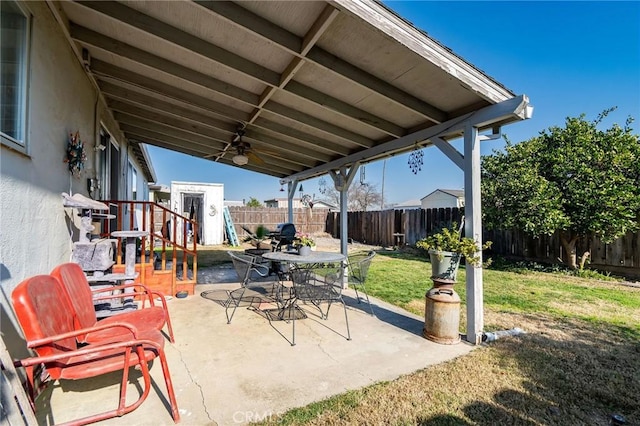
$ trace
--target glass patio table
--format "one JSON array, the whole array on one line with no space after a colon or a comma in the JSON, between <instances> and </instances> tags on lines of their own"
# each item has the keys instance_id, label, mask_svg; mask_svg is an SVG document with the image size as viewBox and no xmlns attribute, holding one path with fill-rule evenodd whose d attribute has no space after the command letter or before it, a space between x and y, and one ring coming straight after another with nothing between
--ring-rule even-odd
<instances>
[{"instance_id":1,"label":"glass patio table","mask_svg":"<svg viewBox=\"0 0 640 426\"><path fill-rule=\"evenodd\" d=\"M276 296L278 307L276 314L278 320L293 321L293 332L291 344L295 346L295 319L303 319L308 317L298 306L298 301L307 301L313 303L320 312L322 318L326 319L329 311L325 314L320 307L319 302L327 300L330 286L335 285L343 275L345 255L334 252L311 251L309 255L300 255L296 252L272 252L263 254L262 259L284 264L284 268L278 268L278 290ZM284 282L291 282L291 287L287 286ZM340 295L332 291L331 294ZM322 286L317 284L322 281Z\"/></svg>"}]
</instances>

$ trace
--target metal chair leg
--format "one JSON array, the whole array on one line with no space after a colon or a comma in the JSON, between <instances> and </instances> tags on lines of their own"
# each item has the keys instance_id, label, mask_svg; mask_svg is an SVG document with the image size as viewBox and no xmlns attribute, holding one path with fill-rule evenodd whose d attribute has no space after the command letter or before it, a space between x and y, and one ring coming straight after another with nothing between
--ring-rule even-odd
<instances>
[{"instance_id":1,"label":"metal chair leg","mask_svg":"<svg viewBox=\"0 0 640 426\"><path fill-rule=\"evenodd\" d=\"M368 296L368 292L366 291L366 287L364 283L362 283L363 291L364 294L370 310L372 316L375 316ZM354 287L356 290L356 295L358 299L358 303L360 303L360 297L358 296L357 287L358 286L354 286Z\"/></svg>"},{"instance_id":2,"label":"metal chair leg","mask_svg":"<svg viewBox=\"0 0 640 426\"><path fill-rule=\"evenodd\" d=\"M350 341L351 339L349 326L348 321L347 311L345 302L341 298L341 301L343 305L345 315L345 319L347 330L347 340Z\"/></svg>"},{"instance_id":3,"label":"metal chair leg","mask_svg":"<svg viewBox=\"0 0 640 426\"><path fill-rule=\"evenodd\" d=\"M235 303L233 311L230 317L228 314L228 311L230 302L234 299L232 294L234 292L232 291L229 292L229 297L228 299L226 308L227 324L230 324L235 313L237 308L239 305L246 290L246 287L243 287L242 293L238 299Z\"/></svg>"}]
</instances>

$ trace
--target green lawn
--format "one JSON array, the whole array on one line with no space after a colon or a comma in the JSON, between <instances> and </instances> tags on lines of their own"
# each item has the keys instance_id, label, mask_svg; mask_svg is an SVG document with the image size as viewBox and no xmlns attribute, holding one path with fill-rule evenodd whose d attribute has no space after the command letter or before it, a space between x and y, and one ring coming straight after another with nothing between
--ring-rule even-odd
<instances>
[{"instance_id":1,"label":"green lawn","mask_svg":"<svg viewBox=\"0 0 640 426\"><path fill-rule=\"evenodd\" d=\"M623 282L579 278L561 273L515 272L484 269L485 330L494 330L521 327L527 334L490 343L464 357L384 383L353 391L288 412L271 420L271 424L472 425L516 424L527 425L607 425L612 413L623 414L628 424L640 424L640 289ZM424 315L424 295L430 286L430 264L420 257L399 252L381 252L374 258L366 285L370 294L420 315ZM455 288L462 298L461 325L465 325L465 275L462 267Z\"/></svg>"}]
</instances>

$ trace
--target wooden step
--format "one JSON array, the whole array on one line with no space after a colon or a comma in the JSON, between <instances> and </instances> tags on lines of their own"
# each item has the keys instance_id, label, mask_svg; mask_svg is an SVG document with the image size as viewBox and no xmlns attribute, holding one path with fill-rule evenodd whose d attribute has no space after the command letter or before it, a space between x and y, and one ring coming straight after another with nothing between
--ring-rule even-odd
<instances>
[{"instance_id":1,"label":"wooden step","mask_svg":"<svg viewBox=\"0 0 640 426\"><path fill-rule=\"evenodd\" d=\"M183 291L187 291L188 295L193 295L195 294L195 290L196 280L184 280L182 281L177 281L176 284L176 292Z\"/></svg>"},{"instance_id":2,"label":"wooden step","mask_svg":"<svg viewBox=\"0 0 640 426\"><path fill-rule=\"evenodd\" d=\"M154 269L153 263L147 263L142 266L137 263L135 269L138 274L138 278L134 282L140 284L144 283L150 290L159 292L167 296L176 296L172 290L172 281L174 272L171 269L159 270ZM175 293L182 290L186 290L189 295L193 295L195 291L196 279L189 279L183 280L176 278L176 284ZM124 273L124 265L114 265L113 269L113 273ZM144 277L140 277L144 273Z\"/></svg>"}]
</instances>

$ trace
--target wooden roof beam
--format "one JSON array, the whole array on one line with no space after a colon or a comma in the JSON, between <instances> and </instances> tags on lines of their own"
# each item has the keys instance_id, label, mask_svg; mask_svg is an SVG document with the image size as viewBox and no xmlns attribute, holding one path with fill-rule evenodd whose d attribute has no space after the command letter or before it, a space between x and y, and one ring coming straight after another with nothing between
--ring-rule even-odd
<instances>
[{"instance_id":1,"label":"wooden roof beam","mask_svg":"<svg viewBox=\"0 0 640 426\"><path fill-rule=\"evenodd\" d=\"M295 74L302 66L304 62L301 58L295 57L287 66L284 71L280 76L278 86L268 86L264 91L260 97L260 102L258 106L252 114L248 124L250 124L254 122L260 114L265 105L277 91L277 89L282 89L292 80ZM315 23L305 38L307 41L306 49L310 49L316 41L326 29L337 14L336 10L332 8L335 13L327 14L323 14Z\"/></svg>"},{"instance_id":2,"label":"wooden roof beam","mask_svg":"<svg viewBox=\"0 0 640 426\"><path fill-rule=\"evenodd\" d=\"M434 123L439 123L447 120L447 114L439 109L403 91L327 52L316 46L303 53L304 40L284 29L276 27L264 18L258 16L234 3L211 1L197 1L197 3L239 27L255 34L291 53L325 69L341 76L375 93L381 94L402 107L413 110ZM326 8L322 13L326 13Z\"/></svg>"},{"instance_id":3,"label":"wooden roof beam","mask_svg":"<svg viewBox=\"0 0 640 426\"><path fill-rule=\"evenodd\" d=\"M237 100L251 106L257 105L259 99L257 95L212 77L130 45L74 23L70 25L72 39L86 45L92 46L144 65L151 68L156 69L207 88L231 99Z\"/></svg>"},{"instance_id":4,"label":"wooden roof beam","mask_svg":"<svg viewBox=\"0 0 640 426\"><path fill-rule=\"evenodd\" d=\"M525 95L521 95L496 104L488 106L478 111L455 118L447 122L436 125L430 127L399 138L330 162L318 167L301 172L288 177L282 181L305 180L351 164L368 162L386 155L390 155L422 141L435 137L447 140L448 136L461 134L470 127L480 129L490 127L495 123L504 123L528 119L529 98Z\"/></svg>"},{"instance_id":5,"label":"wooden roof beam","mask_svg":"<svg viewBox=\"0 0 640 426\"><path fill-rule=\"evenodd\" d=\"M78 4L94 10L112 18L189 50L199 54L206 58L212 59L230 69L238 71L250 77L259 82L263 82L271 86L278 86L279 77L277 73L254 63L234 53L207 42L193 35L118 2L112 1L77 1Z\"/></svg>"},{"instance_id":6,"label":"wooden roof beam","mask_svg":"<svg viewBox=\"0 0 640 426\"><path fill-rule=\"evenodd\" d=\"M173 151L178 152L198 158L203 158L203 152L187 148L183 146L177 146L166 142L162 140L158 140L144 136L140 136L132 132L133 133L125 133L125 136L130 140L138 143L142 143L155 146ZM278 168L274 168L268 165L264 166L257 165L254 163L249 163L242 168L255 172L278 177L286 176L289 172L283 169ZM220 161L220 163L230 166L236 166L231 160L225 158Z\"/></svg>"},{"instance_id":7,"label":"wooden roof beam","mask_svg":"<svg viewBox=\"0 0 640 426\"><path fill-rule=\"evenodd\" d=\"M192 133L186 130L159 123L142 118L123 112L115 112L114 115L121 126L128 125L154 132L156 137L162 135L174 138L177 144L179 138L185 144L193 144L218 151L223 148L226 142Z\"/></svg>"},{"instance_id":8,"label":"wooden roof beam","mask_svg":"<svg viewBox=\"0 0 640 426\"><path fill-rule=\"evenodd\" d=\"M209 116L200 112L149 96L139 92L130 91L116 85L104 81L100 86L103 93L112 99L117 99L130 105L145 109L158 111L173 116L217 129L231 135L235 133L236 129L235 123L226 122Z\"/></svg>"},{"instance_id":9,"label":"wooden roof beam","mask_svg":"<svg viewBox=\"0 0 640 426\"><path fill-rule=\"evenodd\" d=\"M191 122L188 122L164 113L156 112L135 106L119 100L110 99L107 104L112 110L143 119L164 126L169 127L183 131L192 133L196 136L205 137L224 143L228 141L230 134L219 130Z\"/></svg>"},{"instance_id":10,"label":"wooden roof beam","mask_svg":"<svg viewBox=\"0 0 640 426\"><path fill-rule=\"evenodd\" d=\"M248 113L185 90L180 89L170 85L116 66L94 59L91 64L91 71L99 81L100 87L104 87L104 83L110 83L113 87L127 85L152 93L159 94L164 97L176 100L182 103L194 106L235 122L246 121L249 117Z\"/></svg>"},{"instance_id":11,"label":"wooden roof beam","mask_svg":"<svg viewBox=\"0 0 640 426\"><path fill-rule=\"evenodd\" d=\"M515 96L515 94L496 81L437 41L433 39L421 30L389 9L382 2L343 0L332 0L336 6L340 8L343 13L348 13L368 23L377 30L385 34L396 43L406 47L410 50L456 78L463 85L492 103L498 103Z\"/></svg>"},{"instance_id":12,"label":"wooden roof beam","mask_svg":"<svg viewBox=\"0 0 640 426\"><path fill-rule=\"evenodd\" d=\"M137 138L157 146L159 141L168 149L178 150L182 152L189 149L192 153L196 153L201 158L209 158L215 156L223 146L216 149L210 146L204 146L189 139L182 139L178 137L174 137L147 128L125 123L121 126L123 131L127 134L133 135ZM266 155L261 155L265 165L259 168L264 169L264 173L269 174L273 171L280 173L289 173L293 170L300 170L303 168L294 163L289 163L291 167L289 168L282 167L280 161L277 163L270 162ZM232 160L226 159L222 163L232 165Z\"/></svg>"},{"instance_id":13,"label":"wooden roof beam","mask_svg":"<svg viewBox=\"0 0 640 426\"><path fill-rule=\"evenodd\" d=\"M130 85L150 93L171 93L170 98L195 107L219 115L223 112L211 108L220 108L220 104L214 102L207 99L139 75L134 73L129 73L125 70L99 61L95 61L91 65L96 67L98 81L101 89L105 95L123 100L130 100L136 103L144 102L145 105L153 106L170 103L162 101L151 102L147 99L156 99L140 92L126 89L123 85ZM292 151L306 156L313 155L320 160L327 160L336 155L346 155L350 152L345 146L326 141L313 135L299 131L264 118L260 118L253 124L259 128L263 128L275 133L289 136L295 139L295 143L282 141L283 146ZM230 120L243 120L239 115L246 113L228 108ZM185 115L191 109L173 106L171 103L171 114L178 112L179 115ZM114 78L133 77L131 82L120 80L112 81L112 75ZM200 114L196 111L191 114ZM318 150L313 153L309 150ZM195 119L195 115L190 116Z\"/></svg>"},{"instance_id":14,"label":"wooden roof beam","mask_svg":"<svg viewBox=\"0 0 640 426\"><path fill-rule=\"evenodd\" d=\"M72 35L75 40L85 43L161 71L179 78L202 86L232 98L234 93L241 94L239 100L255 107L258 102L258 97L252 93L220 81L204 74L143 51L127 44L100 34L72 23ZM365 147L374 145L373 141L341 127L325 121L297 111L275 102L269 102L265 109L269 111L305 125L313 121L313 126L331 135L338 137ZM137 52L141 52L138 56Z\"/></svg>"},{"instance_id":15,"label":"wooden roof beam","mask_svg":"<svg viewBox=\"0 0 640 426\"><path fill-rule=\"evenodd\" d=\"M122 4L108 1L80 1L76 3L97 11L105 15L201 55L235 71L239 72L268 86L258 98L252 99L256 95L247 93L247 97L241 99L252 104L256 109L248 121L252 122L260 114L260 110L279 88L287 91L304 99L304 95L288 90L285 86L302 64L302 61L293 61L294 67L287 69L283 75L279 75L275 72L268 69L188 33ZM383 119L362 111L357 115L351 115L343 110L336 111L346 117L382 131L374 125L378 122L385 123ZM305 40L305 49L311 49L311 42L316 40L321 35L310 32L324 31L330 22L320 22L312 28ZM83 37L84 41L92 44L89 39L94 39L96 33L88 29L79 30L72 27L72 37ZM331 109L346 104L334 98L331 102L315 104L325 109ZM170 68L177 72L186 68L174 63ZM322 14L321 19L330 20L338 14ZM144 57L140 59L148 64L152 55L145 52ZM131 51L140 50L128 45L127 50ZM224 90L216 79L216 88ZM168 61L159 58L166 68ZM189 75L200 74L191 69ZM218 90L211 86L206 86L214 90ZM238 88L234 88L236 92L242 90ZM360 119L364 115L368 120ZM140 54L136 53L133 59Z\"/></svg>"},{"instance_id":16,"label":"wooden roof beam","mask_svg":"<svg viewBox=\"0 0 640 426\"><path fill-rule=\"evenodd\" d=\"M342 156L350 154L350 150L346 146L327 141L305 132L297 130L262 117L253 122L253 128L257 127L295 139L302 148L307 147L333 156L338 155Z\"/></svg>"},{"instance_id":17,"label":"wooden roof beam","mask_svg":"<svg viewBox=\"0 0 640 426\"><path fill-rule=\"evenodd\" d=\"M214 131L205 133L201 132L187 123L182 123L171 118L163 119L162 115L133 106L129 106L125 102L109 100L109 107L116 111L116 117L123 123L134 125L170 136L179 138L208 147L212 141L220 142L216 152L208 156L216 156L225 151L229 138L228 136ZM300 165L312 168L321 159L309 152L299 148L291 150L286 143L255 132L249 132L245 135L248 142L252 143L253 148L266 156L279 159L283 162L292 165ZM277 147L286 150L286 155L279 154L274 152L269 152L269 148ZM323 160L328 161L329 157Z\"/></svg>"}]
</instances>

